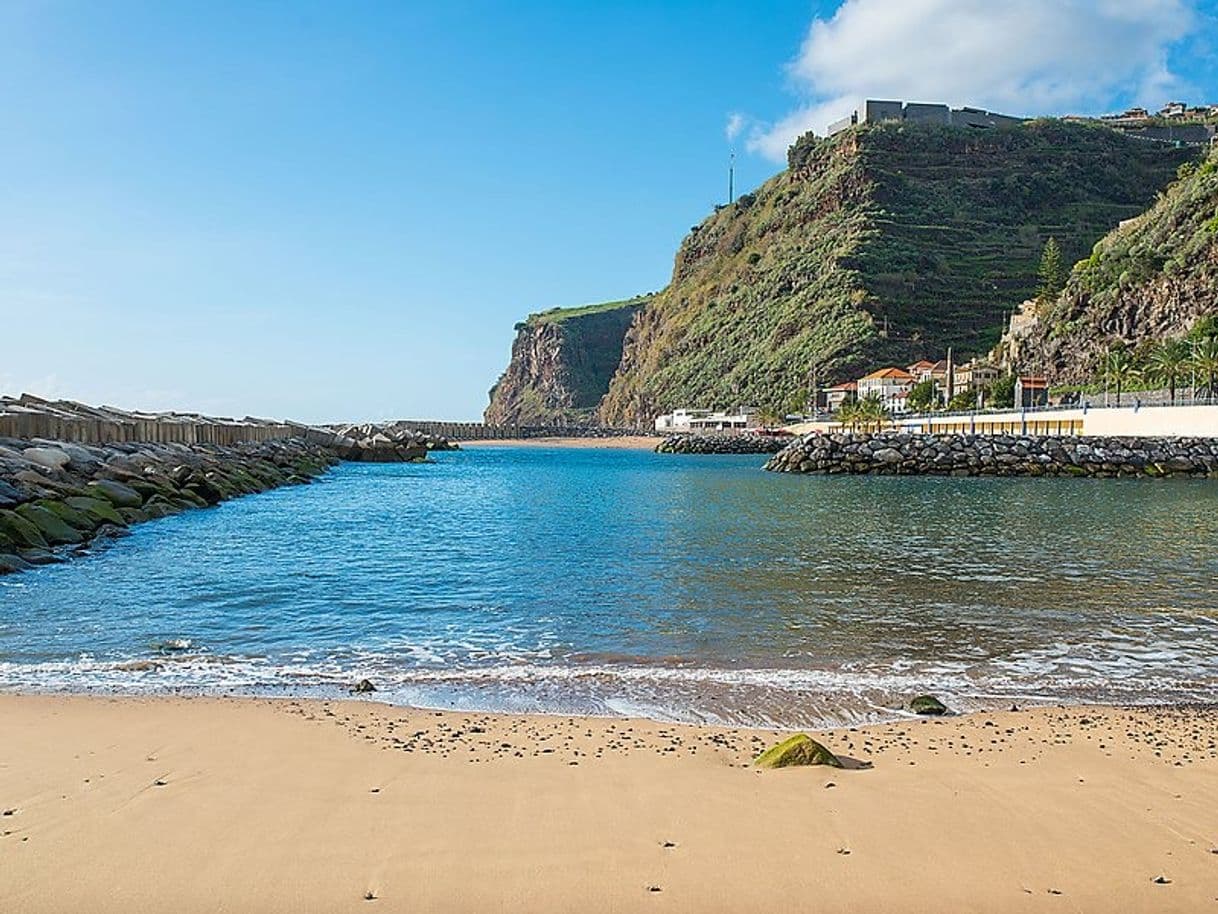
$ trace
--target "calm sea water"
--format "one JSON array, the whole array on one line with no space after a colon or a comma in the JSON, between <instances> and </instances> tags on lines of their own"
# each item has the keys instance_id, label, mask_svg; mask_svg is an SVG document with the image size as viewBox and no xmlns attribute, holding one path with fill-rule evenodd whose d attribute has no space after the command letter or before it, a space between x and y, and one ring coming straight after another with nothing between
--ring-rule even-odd
<instances>
[{"instance_id":1,"label":"calm sea water","mask_svg":"<svg viewBox=\"0 0 1218 914\"><path fill-rule=\"evenodd\" d=\"M188 690L330 695L367 676L388 700L439 707L638 714L675 720L797 724L889 718L912 694L933 691L962 710L1042 700L1131 702L1216 699L1218 685L1218 485L1197 481L1046 480L790 477L763 473L760 458L658 456L647 452L487 448L439 455L433 465L344 465L311 486L274 491L146 525L69 563L0 580L0 688L145 691Z\"/></svg>"}]
</instances>

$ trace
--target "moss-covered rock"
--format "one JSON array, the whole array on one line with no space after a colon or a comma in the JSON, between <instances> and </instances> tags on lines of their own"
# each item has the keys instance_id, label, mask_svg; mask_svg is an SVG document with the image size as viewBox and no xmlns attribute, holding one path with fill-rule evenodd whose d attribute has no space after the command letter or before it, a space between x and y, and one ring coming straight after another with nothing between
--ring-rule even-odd
<instances>
[{"instance_id":1,"label":"moss-covered rock","mask_svg":"<svg viewBox=\"0 0 1218 914\"><path fill-rule=\"evenodd\" d=\"M30 548L46 548L48 543L36 526L14 511L0 511L0 531L19 546Z\"/></svg>"},{"instance_id":2,"label":"moss-covered rock","mask_svg":"<svg viewBox=\"0 0 1218 914\"><path fill-rule=\"evenodd\" d=\"M126 507L117 509L121 516L127 524L135 524L144 522L149 519L149 515L139 508Z\"/></svg>"},{"instance_id":3,"label":"moss-covered rock","mask_svg":"<svg viewBox=\"0 0 1218 914\"><path fill-rule=\"evenodd\" d=\"M66 504L90 517L98 524L106 522L122 526L125 522L112 503L106 500L84 496L76 496L65 499Z\"/></svg>"},{"instance_id":4,"label":"moss-covered rock","mask_svg":"<svg viewBox=\"0 0 1218 914\"><path fill-rule=\"evenodd\" d=\"M146 479L144 480L131 480L127 485L138 493L145 502L156 496L169 499L177 495L176 489L166 482L159 482Z\"/></svg>"},{"instance_id":5,"label":"moss-covered rock","mask_svg":"<svg viewBox=\"0 0 1218 914\"><path fill-rule=\"evenodd\" d=\"M90 483L87 487L91 495L105 499L118 508L139 508L143 502L142 496L131 487L113 480L97 480Z\"/></svg>"},{"instance_id":6,"label":"moss-covered rock","mask_svg":"<svg viewBox=\"0 0 1218 914\"><path fill-rule=\"evenodd\" d=\"M200 474L192 477L189 483L181 490L184 497L192 497L202 501L204 505L214 505L224 500L224 494L210 481Z\"/></svg>"},{"instance_id":7,"label":"moss-covered rock","mask_svg":"<svg viewBox=\"0 0 1218 914\"><path fill-rule=\"evenodd\" d=\"M242 493L227 476L227 474L213 468L205 471L203 475L207 483L219 493L220 500L228 500L238 496Z\"/></svg>"},{"instance_id":8,"label":"moss-covered rock","mask_svg":"<svg viewBox=\"0 0 1218 914\"><path fill-rule=\"evenodd\" d=\"M53 500L40 500L34 504L47 509L64 521L81 532L88 533L98 526L98 522L94 521L92 517L85 513L64 502Z\"/></svg>"},{"instance_id":9,"label":"moss-covered rock","mask_svg":"<svg viewBox=\"0 0 1218 914\"><path fill-rule=\"evenodd\" d=\"M237 465L228 470L229 479L246 494L253 494L264 491L267 487L265 484Z\"/></svg>"},{"instance_id":10,"label":"moss-covered rock","mask_svg":"<svg viewBox=\"0 0 1218 914\"><path fill-rule=\"evenodd\" d=\"M193 506L202 508L208 506L208 502L196 492L184 487L177 493L177 500L188 503Z\"/></svg>"},{"instance_id":11,"label":"moss-covered rock","mask_svg":"<svg viewBox=\"0 0 1218 914\"><path fill-rule=\"evenodd\" d=\"M921 715L936 716L945 714L947 710L946 706L939 700L933 696L929 695L922 695L911 700L910 705L910 710L917 714Z\"/></svg>"},{"instance_id":12,"label":"moss-covered rock","mask_svg":"<svg viewBox=\"0 0 1218 914\"><path fill-rule=\"evenodd\" d=\"M182 508L159 495L152 497L143 507L142 510L151 519L158 519L177 514L182 512Z\"/></svg>"},{"instance_id":13,"label":"moss-covered rock","mask_svg":"<svg viewBox=\"0 0 1218 914\"><path fill-rule=\"evenodd\" d=\"M47 542L53 545L74 544L83 542L84 536L81 532L53 513L46 508L34 503L27 503L16 509L19 515L36 526L39 532Z\"/></svg>"},{"instance_id":14,"label":"moss-covered rock","mask_svg":"<svg viewBox=\"0 0 1218 914\"><path fill-rule=\"evenodd\" d=\"M757 757L754 764L758 767L772 769L797 766L808 766L821 765L839 768L843 767L841 761L827 748L807 735L800 733L788 738L767 750Z\"/></svg>"}]
</instances>

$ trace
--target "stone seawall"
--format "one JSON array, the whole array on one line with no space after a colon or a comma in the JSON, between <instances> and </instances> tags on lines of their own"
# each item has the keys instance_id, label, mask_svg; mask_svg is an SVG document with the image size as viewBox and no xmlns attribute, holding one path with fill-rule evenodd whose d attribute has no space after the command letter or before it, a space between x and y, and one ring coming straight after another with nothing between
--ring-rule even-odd
<instances>
[{"instance_id":1,"label":"stone seawall","mask_svg":"<svg viewBox=\"0 0 1218 914\"><path fill-rule=\"evenodd\" d=\"M1218 438L1121 438L946 434L932 435L883 433L811 435L800 438L769 460L766 470L790 473L973 476L1202 477L1218 478Z\"/></svg>"},{"instance_id":2,"label":"stone seawall","mask_svg":"<svg viewBox=\"0 0 1218 914\"><path fill-rule=\"evenodd\" d=\"M58 561L95 539L121 535L129 525L215 504L225 500L286 485L306 483L339 461L333 449L296 439L244 443L231 445L119 442L97 446L55 441L0 438L0 574L23 570L33 565Z\"/></svg>"},{"instance_id":3,"label":"stone seawall","mask_svg":"<svg viewBox=\"0 0 1218 914\"><path fill-rule=\"evenodd\" d=\"M656 453L673 454L724 455L728 454L774 454L780 451L790 443L791 438L777 438L755 435L673 435L662 440L655 449Z\"/></svg>"}]
</instances>

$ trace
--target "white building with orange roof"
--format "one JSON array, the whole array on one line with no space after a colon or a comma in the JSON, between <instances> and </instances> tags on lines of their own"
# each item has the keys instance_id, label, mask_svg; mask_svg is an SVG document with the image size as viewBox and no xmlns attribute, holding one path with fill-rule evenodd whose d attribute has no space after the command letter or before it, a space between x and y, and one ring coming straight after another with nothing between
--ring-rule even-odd
<instances>
[{"instance_id":1,"label":"white building with orange roof","mask_svg":"<svg viewBox=\"0 0 1218 914\"><path fill-rule=\"evenodd\" d=\"M906 396L916 382L914 375L903 369L895 367L886 367L873 372L860 379L857 383L857 394L860 400L873 396L878 397L886 408L895 412L906 410Z\"/></svg>"},{"instance_id":2,"label":"white building with orange roof","mask_svg":"<svg viewBox=\"0 0 1218 914\"><path fill-rule=\"evenodd\" d=\"M825 392L826 408L831 412L835 412L845 403L853 401L857 395L857 382L850 381L827 388Z\"/></svg>"}]
</instances>

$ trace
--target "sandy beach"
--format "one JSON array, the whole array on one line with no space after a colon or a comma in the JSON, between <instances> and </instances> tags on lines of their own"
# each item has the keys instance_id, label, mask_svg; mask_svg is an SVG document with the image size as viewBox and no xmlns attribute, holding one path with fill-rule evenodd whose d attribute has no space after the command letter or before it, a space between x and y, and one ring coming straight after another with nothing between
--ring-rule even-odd
<instances>
[{"instance_id":1,"label":"sandy beach","mask_svg":"<svg viewBox=\"0 0 1218 914\"><path fill-rule=\"evenodd\" d=\"M761 909L847 911L1198 911L1218 908L1218 715L1212 710L1045 709L932 719L816 734L849 762L847 770L808 768L758 772L749 760L777 734L619 719L511 716L406 709L363 701L31 696L0 695L0 910L17 912L598 911L737 911Z\"/></svg>"},{"instance_id":2,"label":"sandy beach","mask_svg":"<svg viewBox=\"0 0 1218 914\"><path fill-rule=\"evenodd\" d=\"M507 439L494 439L463 441L459 442L461 448L494 446L597 449L636 449L653 450L663 439L658 437L638 436L602 437L554 437Z\"/></svg>"}]
</instances>

